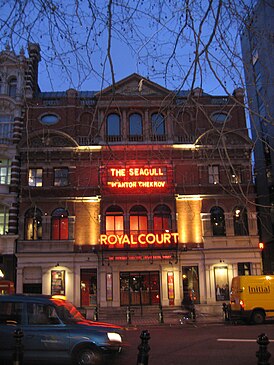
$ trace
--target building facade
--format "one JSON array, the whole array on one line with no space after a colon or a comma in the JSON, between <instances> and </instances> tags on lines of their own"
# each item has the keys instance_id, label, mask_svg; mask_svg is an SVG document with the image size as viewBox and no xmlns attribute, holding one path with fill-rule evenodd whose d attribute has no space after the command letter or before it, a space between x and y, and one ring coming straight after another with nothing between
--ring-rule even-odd
<instances>
[{"instance_id":1,"label":"building facade","mask_svg":"<svg viewBox=\"0 0 274 365\"><path fill-rule=\"evenodd\" d=\"M220 302L228 300L231 278L236 275L261 274L262 267L256 216L255 195L251 172L251 142L248 136L243 106L243 91L239 88L229 97L208 95L198 88L190 92L175 93L138 75L134 74L99 92L81 92L71 89L65 92L39 93L27 100L23 134L18 146L21 164L19 204L19 235L17 243L17 292L65 295L78 306L89 308L99 307L112 309L129 306L178 306L185 295L190 294L197 303L220 307Z\"/></svg>"},{"instance_id":2,"label":"building facade","mask_svg":"<svg viewBox=\"0 0 274 365\"><path fill-rule=\"evenodd\" d=\"M30 44L28 49L29 57L25 57L23 49L18 56L7 45L5 50L0 53L0 278L11 281L15 281L16 277L16 244L18 236L18 198L19 186L20 164L17 148L17 144L21 137L21 132L23 124L25 102L26 98L31 98L37 89L37 79L36 79L38 63L40 58L38 45Z\"/></svg>"},{"instance_id":3,"label":"building facade","mask_svg":"<svg viewBox=\"0 0 274 365\"><path fill-rule=\"evenodd\" d=\"M265 244L264 257L264 269L265 273L274 273L274 165L274 127L273 123L274 109L273 103L274 91L274 73L273 64L274 60L273 37L272 27L274 19L274 14L273 1L259 0L248 16L245 23L246 25L242 33L241 41L246 83L252 138L254 142L255 170L258 210L258 224L261 241Z\"/></svg>"}]
</instances>

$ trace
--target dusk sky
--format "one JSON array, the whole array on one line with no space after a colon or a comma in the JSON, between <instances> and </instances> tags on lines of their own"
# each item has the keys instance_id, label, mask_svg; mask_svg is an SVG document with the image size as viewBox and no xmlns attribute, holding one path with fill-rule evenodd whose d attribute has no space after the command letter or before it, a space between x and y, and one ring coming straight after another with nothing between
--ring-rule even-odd
<instances>
[{"instance_id":1,"label":"dusk sky","mask_svg":"<svg viewBox=\"0 0 274 365\"><path fill-rule=\"evenodd\" d=\"M74 1L70 0L46 3L32 0L26 0L23 7L22 1L5 1L0 4L0 45L3 50L7 42L18 53L22 47L26 49L28 42L40 44L42 58L39 69L39 84L42 91L61 91L73 88L80 90L100 90L110 85L113 81L111 71L112 67L115 83L133 73L137 73L172 90L187 90L193 87L202 87L208 94L221 94L232 93L236 87L243 87L243 69L239 44L240 24L246 13L251 0L231 1L226 2L202 0L190 2L164 1L138 2L134 0L113 2L103 0L83 1Z\"/></svg>"}]
</instances>

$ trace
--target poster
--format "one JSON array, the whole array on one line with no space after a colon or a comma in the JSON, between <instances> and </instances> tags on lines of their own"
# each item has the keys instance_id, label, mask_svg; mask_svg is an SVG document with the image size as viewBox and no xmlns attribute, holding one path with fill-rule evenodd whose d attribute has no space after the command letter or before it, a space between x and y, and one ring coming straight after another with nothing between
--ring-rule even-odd
<instances>
[{"instance_id":1,"label":"poster","mask_svg":"<svg viewBox=\"0 0 274 365\"><path fill-rule=\"evenodd\" d=\"M229 300L229 291L228 276L228 272L227 267L215 267L214 269L215 283L215 287L216 301L222 301Z\"/></svg>"},{"instance_id":2,"label":"poster","mask_svg":"<svg viewBox=\"0 0 274 365\"><path fill-rule=\"evenodd\" d=\"M167 273L168 289L168 299L170 300L174 300L175 295L174 294L174 274L173 272L169 272Z\"/></svg>"},{"instance_id":3,"label":"poster","mask_svg":"<svg viewBox=\"0 0 274 365\"><path fill-rule=\"evenodd\" d=\"M51 295L65 295L65 270L52 270L51 273Z\"/></svg>"}]
</instances>

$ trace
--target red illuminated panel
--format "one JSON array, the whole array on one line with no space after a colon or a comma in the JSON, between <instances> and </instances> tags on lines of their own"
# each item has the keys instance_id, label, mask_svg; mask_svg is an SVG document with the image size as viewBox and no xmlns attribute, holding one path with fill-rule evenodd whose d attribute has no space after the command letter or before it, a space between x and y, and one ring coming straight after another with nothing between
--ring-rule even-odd
<instances>
[{"instance_id":1,"label":"red illuminated panel","mask_svg":"<svg viewBox=\"0 0 274 365\"><path fill-rule=\"evenodd\" d=\"M101 184L102 188L113 192L116 191L120 193L154 193L165 192L169 190L173 187L173 171L171 167L167 165L139 166L124 166L122 167L116 166L111 167L103 166L101 168Z\"/></svg>"},{"instance_id":2,"label":"red illuminated panel","mask_svg":"<svg viewBox=\"0 0 274 365\"><path fill-rule=\"evenodd\" d=\"M169 300L174 300L174 274L173 272L169 272L167 273L168 287L168 296Z\"/></svg>"}]
</instances>

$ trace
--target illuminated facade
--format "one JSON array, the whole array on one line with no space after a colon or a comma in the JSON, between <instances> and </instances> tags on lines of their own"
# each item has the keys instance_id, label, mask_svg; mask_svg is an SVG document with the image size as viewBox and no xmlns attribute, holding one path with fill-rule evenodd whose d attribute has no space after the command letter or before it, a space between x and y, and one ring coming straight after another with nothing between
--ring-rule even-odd
<instances>
[{"instance_id":1,"label":"illuminated facade","mask_svg":"<svg viewBox=\"0 0 274 365\"><path fill-rule=\"evenodd\" d=\"M19 238L17 244L17 292L30 292L64 294L78 306L89 308L116 308L130 305L135 306L153 305L167 307L180 305L183 296L190 293L198 304L220 308L220 301L227 300L231 278L238 274L261 274L261 253L258 246L254 189L251 177L251 145L246 128L241 89L235 90L232 97L211 96L198 89L188 92L175 93L134 74L115 84L115 94L111 87L99 93L70 90L58 93L41 93L29 101L25 124L26 128L19 145L21 165L20 187Z\"/></svg>"}]
</instances>

